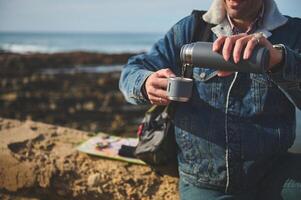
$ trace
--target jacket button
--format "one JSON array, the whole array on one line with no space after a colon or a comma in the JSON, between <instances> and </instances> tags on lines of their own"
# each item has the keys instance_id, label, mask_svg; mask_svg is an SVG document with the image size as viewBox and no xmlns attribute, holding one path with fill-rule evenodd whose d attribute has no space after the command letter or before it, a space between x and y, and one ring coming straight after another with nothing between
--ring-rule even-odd
<instances>
[{"instance_id":1,"label":"jacket button","mask_svg":"<svg viewBox=\"0 0 301 200\"><path fill-rule=\"evenodd\" d=\"M200 78L203 79L206 77L205 71L204 73L203 71L200 75Z\"/></svg>"}]
</instances>

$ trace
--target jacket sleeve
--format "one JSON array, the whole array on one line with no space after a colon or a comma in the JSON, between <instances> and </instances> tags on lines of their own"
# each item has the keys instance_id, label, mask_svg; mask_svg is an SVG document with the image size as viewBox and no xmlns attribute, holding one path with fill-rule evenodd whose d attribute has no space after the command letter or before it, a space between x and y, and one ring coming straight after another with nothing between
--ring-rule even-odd
<instances>
[{"instance_id":1,"label":"jacket sleeve","mask_svg":"<svg viewBox=\"0 0 301 200\"><path fill-rule=\"evenodd\" d=\"M161 69L169 68L176 74L180 74L180 63L179 56L181 47L190 36L191 34L191 28L193 18L189 16L183 19L173 26L162 39L155 43L151 50L147 53L142 54L134 56L129 59L127 64L123 68L119 82L119 87L128 102L134 104L145 104L149 102L142 94L141 90L147 78L154 72Z\"/></svg>"},{"instance_id":2,"label":"jacket sleeve","mask_svg":"<svg viewBox=\"0 0 301 200\"><path fill-rule=\"evenodd\" d=\"M278 87L287 97L297 108L301 109L301 56L300 52L301 46L301 38L299 38L294 49L294 50L287 46L284 46L285 55L284 59L284 63L281 70L275 73L270 73L269 75L271 79Z\"/></svg>"}]
</instances>

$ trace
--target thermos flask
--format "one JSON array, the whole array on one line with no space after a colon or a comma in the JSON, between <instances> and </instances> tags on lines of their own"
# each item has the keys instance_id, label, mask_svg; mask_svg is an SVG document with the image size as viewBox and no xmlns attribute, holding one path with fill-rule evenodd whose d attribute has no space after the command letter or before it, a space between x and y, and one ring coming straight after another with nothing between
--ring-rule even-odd
<instances>
[{"instance_id":1,"label":"thermos flask","mask_svg":"<svg viewBox=\"0 0 301 200\"><path fill-rule=\"evenodd\" d=\"M222 55L216 52L212 52L212 43L206 42L197 42L195 43L187 44L181 47L180 58L183 64L188 64L188 66L197 67L208 68L212 68L224 71L234 71L252 73L262 73L267 70L269 63L269 50L262 46L257 45L254 49L251 57L247 60L242 59L236 64L231 57L229 61L225 61Z\"/></svg>"}]
</instances>

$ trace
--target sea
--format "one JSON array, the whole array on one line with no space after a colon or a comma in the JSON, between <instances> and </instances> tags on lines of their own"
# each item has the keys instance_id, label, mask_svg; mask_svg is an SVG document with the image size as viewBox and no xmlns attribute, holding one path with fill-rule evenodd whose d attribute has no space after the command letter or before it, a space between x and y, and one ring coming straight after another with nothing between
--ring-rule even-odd
<instances>
[{"instance_id":1,"label":"sea","mask_svg":"<svg viewBox=\"0 0 301 200\"><path fill-rule=\"evenodd\" d=\"M83 51L106 53L141 52L147 51L151 48L153 43L157 41L165 35L162 33L40 33L0 32L0 50L18 53L51 53L60 52ZM94 66L92 67L78 68L74 69L83 72L80 70L85 70L88 72L105 73L109 71L121 70L122 66ZM295 152L301 152L301 111L297 109L297 134L295 143L291 150ZM58 71L49 70L48 73L71 73L62 69Z\"/></svg>"},{"instance_id":2,"label":"sea","mask_svg":"<svg viewBox=\"0 0 301 200\"><path fill-rule=\"evenodd\" d=\"M86 51L108 53L137 52L146 51L150 49L153 43L160 39L165 34L157 33L48 33L12 32L0 32L0 50L1 50L19 53L38 53L36 52L45 53L65 52L76 51Z\"/></svg>"}]
</instances>

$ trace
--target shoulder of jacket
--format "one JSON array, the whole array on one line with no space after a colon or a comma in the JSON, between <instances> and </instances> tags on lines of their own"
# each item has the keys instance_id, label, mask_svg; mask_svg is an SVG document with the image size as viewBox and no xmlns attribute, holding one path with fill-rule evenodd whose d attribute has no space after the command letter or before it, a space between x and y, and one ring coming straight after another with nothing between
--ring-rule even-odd
<instances>
[{"instance_id":1,"label":"shoulder of jacket","mask_svg":"<svg viewBox=\"0 0 301 200\"><path fill-rule=\"evenodd\" d=\"M192 15L187 15L189 16L186 16L178 21L174 26L186 26L192 24L194 19Z\"/></svg>"},{"instance_id":2,"label":"shoulder of jacket","mask_svg":"<svg viewBox=\"0 0 301 200\"><path fill-rule=\"evenodd\" d=\"M193 10L190 15L186 16L177 22L174 26L175 27L179 27L186 29L190 29L195 25L195 21L196 21L198 17L200 19L198 20L203 20L202 16L206 13L206 11L200 10Z\"/></svg>"},{"instance_id":3,"label":"shoulder of jacket","mask_svg":"<svg viewBox=\"0 0 301 200\"><path fill-rule=\"evenodd\" d=\"M295 29L300 29L301 31L301 18L295 17L285 16L288 20L286 24L284 24L290 27L293 27Z\"/></svg>"}]
</instances>

